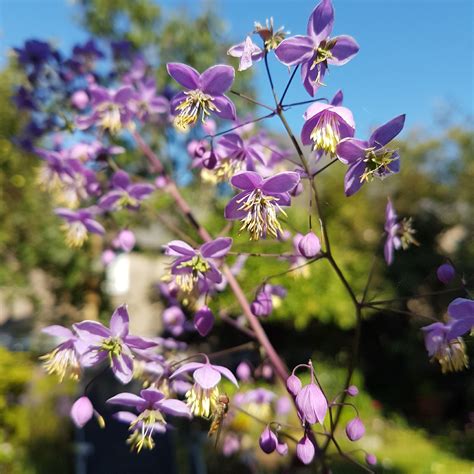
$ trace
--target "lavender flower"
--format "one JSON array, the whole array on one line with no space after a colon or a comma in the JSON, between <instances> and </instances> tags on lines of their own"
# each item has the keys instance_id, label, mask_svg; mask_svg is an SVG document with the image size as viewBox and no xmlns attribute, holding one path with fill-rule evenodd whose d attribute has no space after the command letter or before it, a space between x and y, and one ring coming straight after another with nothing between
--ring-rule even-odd
<instances>
[{"instance_id":1,"label":"lavender flower","mask_svg":"<svg viewBox=\"0 0 474 474\"><path fill-rule=\"evenodd\" d=\"M247 230L250 234L250 240L257 240L268 235L276 237L283 231L277 217L277 212L281 212L286 215L280 206L290 206L291 200L289 192L297 185L300 179L300 174L293 172L283 172L265 179L255 172L246 171L234 175L231 180L232 185L243 191L236 195L227 205L225 209L225 217L229 220L240 220L242 224L239 231Z\"/></svg>"},{"instance_id":2,"label":"lavender flower","mask_svg":"<svg viewBox=\"0 0 474 474\"><path fill-rule=\"evenodd\" d=\"M179 93L171 100L171 111L176 115L175 124L178 128L184 131L195 124L200 116L203 123L213 113L222 118L234 120L236 116L235 107L231 100L224 94L230 87L234 79L235 71L231 66L217 65L209 68L200 75L193 67L179 63L167 63L168 74L187 90Z\"/></svg>"},{"instance_id":3,"label":"lavender flower","mask_svg":"<svg viewBox=\"0 0 474 474\"><path fill-rule=\"evenodd\" d=\"M228 50L227 54L233 57L240 58L239 62L239 66L238 70L243 71L250 68L254 62L258 62L263 58L264 54L261 48L256 45L252 40L250 36L247 36L245 40L238 44L233 46Z\"/></svg>"},{"instance_id":4,"label":"lavender flower","mask_svg":"<svg viewBox=\"0 0 474 474\"><path fill-rule=\"evenodd\" d=\"M114 240L112 244L114 248L120 249L127 253L131 252L135 246L136 240L134 233L128 229L122 229Z\"/></svg>"},{"instance_id":5,"label":"lavender flower","mask_svg":"<svg viewBox=\"0 0 474 474\"><path fill-rule=\"evenodd\" d=\"M212 312L208 306L205 305L199 309L195 314L194 319L194 326L200 335L203 337L207 336L211 331L214 324L215 318Z\"/></svg>"},{"instance_id":6,"label":"lavender flower","mask_svg":"<svg viewBox=\"0 0 474 474\"><path fill-rule=\"evenodd\" d=\"M292 374L287 378L286 384L288 391L295 397L297 396L302 387L302 385L301 381L296 375Z\"/></svg>"},{"instance_id":7,"label":"lavender flower","mask_svg":"<svg viewBox=\"0 0 474 474\"><path fill-rule=\"evenodd\" d=\"M205 283L217 284L222 281L222 275L213 262L213 259L218 259L224 257L231 248L232 242L232 238L219 238L204 244L197 249L194 249L185 242L178 240L172 241L166 245L166 254L172 256L177 257L172 264L171 269L171 273L174 277L177 285L185 292L191 292L199 280Z\"/></svg>"},{"instance_id":8,"label":"lavender flower","mask_svg":"<svg viewBox=\"0 0 474 474\"><path fill-rule=\"evenodd\" d=\"M388 199L385 216L385 223L384 228L387 236L384 247L384 256L388 265L392 265L394 251L403 248L405 251L411 244L418 245L418 243L414 237L415 231L412 226L412 218L404 219L400 221L390 199Z\"/></svg>"},{"instance_id":9,"label":"lavender flower","mask_svg":"<svg viewBox=\"0 0 474 474\"><path fill-rule=\"evenodd\" d=\"M360 418L356 417L348 422L345 429L347 437L351 441L356 441L360 439L364 436L365 432L365 428Z\"/></svg>"},{"instance_id":10,"label":"lavender flower","mask_svg":"<svg viewBox=\"0 0 474 474\"><path fill-rule=\"evenodd\" d=\"M190 408L192 413L196 416L207 418L216 410L219 398L219 391L218 386L222 375L232 382L238 388L238 383L235 377L230 370L225 367L211 364L207 361L204 363L191 362L185 364L176 370L170 378L173 379L187 372L193 371L194 386L186 393L186 398L187 404Z\"/></svg>"},{"instance_id":11,"label":"lavender flower","mask_svg":"<svg viewBox=\"0 0 474 474\"><path fill-rule=\"evenodd\" d=\"M58 208L53 212L65 221L63 227L66 232L66 244L72 247L80 247L88 239L88 232L101 235L105 234L105 230L101 224L94 219L94 215L98 214L99 210L95 208L73 210L62 208Z\"/></svg>"},{"instance_id":12,"label":"lavender flower","mask_svg":"<svg viewBox=\"0 0 474 474\"><path fill-rule=\"evenodd\" d=\"M154 388L141 390L140 396L128 392L121 393L107 400L107 403L131 407L137 410L138 416L129 412L119 412L116 417L121 421L129 422L132 433L129 438L128 443L132 445L132 448L139 452L143 449L153 449L154 445L153 436L156 433L162 433L166 431L166 423L164 414L191 418L191 413L185 403L176 399L167 399L163 393Z\"/></svg>"},{"instance_id":13,"label":"lavender flower","mask_svg":"<svg viewBox=\"0 0 474 474\"><path fill-rule=\"evenodd\" d=\"M270 454L275 451L278 441L277 437L273 431L271 430L270 425L267 425L260 436L259 441L260 448L267 454Z\"/></svg>"},{"instance_id":14,"label":"lavender flower","mask_svg":"<svg viewBox=\"0 0 474 474\"><path fill-rule=\"evenodd\" d=\"M135 210L139 208L140 202L149 196L155 189L153 185L145 183L132 184L129 175L125 172L120 170L115 173L112 178L112 190L105 194L99 201L99 207L105 210L114 210L124 208Z\"/></svg>"},{"instance_id":15,"label":"lavender flower","mask_svg":"<svg viewBox=\"0 0 474 474\"><path fill-rule=\"evenodd\" d=\"M79 129L84 130L89 128L95 125L99 126L102 130L107 131L114 135L118 133L125 127L130 125L133 117L133 113L130 107L131 100L134 98L134 90L129 86L124 86L117 90L110 90L96 86L89 90L93 112L90 116L78 118L76 122Z\"/></svg>"},{"instance_id":16,"label":"lavender flower","mask_svg":"<svg viewBox=\"0 0 474 474\"><path fill-rule=\"evenodd\" d=\"M122 305L115 310L110 319L110 327L108 328L96 321L91 321L87 320L73 325L73 328L83 342L87 343L87 349L81 354L81 364L86 367L95 366L107 358L114 374L118 380L125 384L129 382L133 376L133 367L134 351L146 350L157 345L154 341L148 340L135 336L129 334L129 316L126 305Z\"/></svg>"},{"instance_id":17,"label":"lavender flower","mask_svg":"<svg viewBox=\"0 0 474 474\"><path fill-rule=\"evenodd\" d=\"M474 301L466 298L457 298L448 305L448 313L452 319L451 329L448 334L448 338L455 338L473 330L474 326Z\"/></svg>"},{"instance_id":18,"label":"lavender flower","mask_svg":"<svg viewBox=\"0 0 474 474\"><path fill-rule=\"evenodd\" d=\"M298 245L298 249L300 254L306 258L312 258L316 256L321 250L321 244L319 239L315 234L311 231L304 236L300 239Z\"/></svg>"},{"instance_id":19,"label":"lavender flower","mask_svg":"<svg viewBox=\"0 0 474 474\"><path fill-rule=\"evenodd\" d=\"M429 356L438 361L441 366L442 373L460 371L468 366L468 360L465 351L465 346L464 342L460 336L463 332L459 333L458 331L453 332L451 323L446 324L437 322L421 328L424 334L425 344Z\"/></svg>"},{"instance_id":20,"label":"lavender flower","mask_svg":"<svg viewBox=\"0 0 474 474\"><path fill-rule=\"evenodd\" d=\"M305 119L301 134L302 143L305 145L311 145L315 151L328 154L331 158L336 156L336 148L339 142L344 138L353 137L355 130L355 124L352 113L348 108L340 106L335 106L330 104L314 103L309 107L304 115Z\"/></svg>"},{"instance_id":21,"label":"lavender flower","mask_svg":"<svg viewBox=\"0 0 474 474\"><path fill-rule=\"evenodd\" d=\"M328 407L327 401L321 389L312 381L307 385L306 385L299 390L296 396L296 404L302 421L311 424L318 423L323 424Z\"/></svg>"},{"instance_id":22,"label":"lavender flower","mask_svg":"<svg viewBox=\"0 0 474 474\"><path fill-rule=\"evenodd\" d=\"M71 418L76 426L76 427L81 428L93 417L94 411L93 406L91 402L88 397L84 396L76 400L71 409L70 414Z\"/></svg>"},{"instance_id":23,"label":"lavender flower","mask_svg":"<svg viewBox=\"0 0 474 474\"><path fill-rule=\"evenodd\" d=\"M311 463L314 458L315 454L315 448L313 443L307 435L306 432L303 437L297 444L296 450L296 454L298 458L303 464L307 465Z\"/></svg>"},{"instance_id":24,"label":"lavender flower","mask_svg":"<svg viewBox=\"0 0 474 474\"><path fill-rule=\"evenodd\" d=\"M42 332L59 339L60 343L54 350L40 357L44 362L44 366L48 374L58 374L61 383L67 374L72 380L78 380L81 373L80 359L83 352L87 348L71 330L65 327L58 325L53 325L42 328Z\"/></svg>"},{"instance_id":25,"label":"lavender flower","mask_svg":"<svg viewBox=\"0 0 474 474\"><path fill-rule=\"evenodd\" d=\"M315 94L322 82L329 65L341 66L350 61L360 48L352 37L344 35L329 38L332 31L334 19L334 12L331 0L323 0L313 11L309 18L307 29L307 35L299 35L283 40L275 51L277 58L284 64L288 66L301 65L301 73L304 87L311 96Z\"/></svg>"},{"instance_id":26,"label":"lavender flower","mask_svg":"<svg viewBox=\"0 0 474 474\"><path fill-rule=\"evenodd\" d=\"M364 183L376 177L382 179L391 174L398 173L400 169L400 163L398 151L386 147L388 143L400 133L403 128L405 120L405 115L400 115L379 127L372 133L368 141L364 141L353 138L348 138L341 140L336 149L336 153L341 162L349 166L345 176L345 192L347 196L351 196L359 190Z\"/></svg>"},{"instance_id":27,"label":"lavender flower","mask_svg":"<svg viewBox=\"0 0 474 474\"><path fill-rule=\"evenodd\" d=\"M130 104L131 109L137 118L144 122L153 117L169 113L170 107L169 101L163 96L158 95L156 85L154 79L145 79L136 83L136 91L133 99Z\"/></svg>"}]
</instances>

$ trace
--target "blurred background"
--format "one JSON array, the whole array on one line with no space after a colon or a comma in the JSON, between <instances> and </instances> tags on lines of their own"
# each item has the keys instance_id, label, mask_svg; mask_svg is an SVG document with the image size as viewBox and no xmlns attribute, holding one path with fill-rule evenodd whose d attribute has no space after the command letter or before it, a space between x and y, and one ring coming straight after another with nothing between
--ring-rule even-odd
<instances>
[{"instance_id":1,"label":"blurred background","mask_svg":"<svg viewBox=\"0 0 474 474\"><path fill-rule=\"evenodd\" d=\"M21 140L25 129L33 129L34 116L19 109L12 96L25 81L13 52L31 38L48 41L67 55L75 45L95 38L98 45L126 40L155 67L160 91L170 86L164 65L168 61L184 62L202 70L218 62L233 63L225 51L253 31L253 23L273 16L275 24L294 34L305 32L307 17L316 4L311 1L219 1L87 0L67 1L0 0L0 474L181 473L312 472L253 450L255 440L245 448L245 456L227 456L206 442L206 428L197 422L160 439L153 453L129 454L125 441L127 428L110 422L104 432L90 422L84 431L75 430L68 417L69 408L81 387L46 376L37 358L51 348L50 341L38 332L47 324L71 324L85 318L107 320L115 304L129 303L134 331L150 337L164 331L156 286L167 267L159 248L172 237L155 217L157 212L181 225L167 199L153 198L133 222L138 244L132 253L119 257L106 271L100 262L101 242L93 238L80 252L66 247L51 197L37 185L39 162ZM474 473L474 371L443 375L428 359L419 327L426 321L403 313L407 311L441 318L453 297L465 295L454 291L423 299L409 299L412 295L446 290L436 277L435 269L449 257L472 285L474 272L473 47L473 3L469 0L336 1L335 34L351 34L362 47L357 57L343 68L334 68L326 79L328 98L342 87L346 104L354 113L360 138L375 126L403 112L408 120L398 143L402 160L402 173L383 182L375 182L350 199L343 197L343 169L333 166L322 181L323 204L336 256L357 290L362 291L383 224L386 196L390 195L401 217L413 217L420 247L398 253L391 268L380 262L375 266L372 295L378 299L404 299L386 311L371 311L364 315L360 360L355 378L362 392L357 402L368 431L360 446L376 454L380 462L377 473ZM291 367L312 357L324 386L333 394L342 386L354 328L353 307L334 276L323 261L305 275L276 278L273 283L285 286L288 292L265 325L275 345ZM189 200L198 201L204 222L215 232L223 227L222 202L213 207L213 194L200 192L184 158L172 164ZM251 294L264 278L285 269L283 262L248 259L243 280L244 290ZM235 88L272 103L263 68L259 67L240 74ZM246 342L245 338L220 323L206 344L213 351ZM108 379L93 391L99 406L106 398L121 389ZM155 148L184 145L177 137L164 137L157 128L150 138ZM235 366L244 357L261 375L265 365L250 351L228 361ZM291 209L290 220L302 228L306 219L304 203ZM291 126L299 133L304 109L292 108L288 113ZM272 63L275 82L283 89L288 77L287 69ZM237 419L233 428L258 435L262 427ZM358 468L334 458L334 473L359 472ZM292 102L308 99L297 80L290 89ZM287 143L277 120L265 124L276 139ZM231 294L222 294L218 304L232 309ZM242 251L253 248L242 237L238 242ZM246 103L238 105L242 114L254 112ZM466 341L468 356L474 353L472 339ZM131 150L125 158L131 164L137 158ZM282 244L272 243L271 251L283 250ZM253 386L265 387L266 379L258 379ZM191 334L185 341L198 344Z\"/></svg>"}]
</instances>

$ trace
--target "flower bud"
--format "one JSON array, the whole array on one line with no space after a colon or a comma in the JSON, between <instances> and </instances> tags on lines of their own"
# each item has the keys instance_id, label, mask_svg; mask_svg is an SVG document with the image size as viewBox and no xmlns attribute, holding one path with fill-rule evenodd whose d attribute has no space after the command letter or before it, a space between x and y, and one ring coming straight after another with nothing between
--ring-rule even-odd
<instances>
[{"instance_id":1,"label":"flower bud","mask_svg":"<svg viewBox=\"0 0 474 474\"><path fill-rule=\"evenodd\" d=\"M298 250L302 256L308 258L312 258L316 256L321 250L321 246L319 238L311 231L304 235L301 239L298 244Z\"/></svg>"},{"instance_id":2,"label":"flower bud","mask_svg":"<svg viewBox=\"0 0 474 474\"><path fill-rule=\"evenodd\" d=\"M299 391L301 390L302 384L300 380L296 375L293 374L288 377L286 381L286 385L288 390L292 395L296 397Z\"/></svg>"},{"instance_id":3,"label":"flower bud","mask_svg":"<svg viewBox=\"0 0 474 474\"><path fill-rule=\"evenodd\" d=\"M310 383L302 388L298 393L296 397L296 404L300 415L303 421L307 422L310 424L319 423L323 424L328 407L327 400L319 387L314 383Z\"/></svg>"},{"instance_id":4,"label":"flower bud","mask_svg":"<svg viewBox=\"0 0 474 474\"><path fill-rule=\"evenodd\" d=\"M217 163L217 156L214 150L210 150L210 151L205 153L202 159L202 164L205 168L210 170L214 169Z\"/></svg>"},{"instance_id":5,"label":"flower bud","mask_svg":"<svg viewBox=\"0 0 474 474\"><path fill-rule=\"evenodd\" d=\"M302 182L300 181L290 192L291 196L296 197L300 195L303 191L304 188Z\"/></svg>"},{"instance_id":6,"label":"flower bud","mask_svg":"<svg viewBox=\"0 0 474 474\"><path fill-rule=\"evenodd\" d=\"M288 447L287 443L282 443L278 442L276 447L276 451L282 456L285 456L288 452Z\"/></svg>"},{"instance_id":7,"label":"flower bud","mask_svg":"<svg viewBox=\"0 0 474 474\"><path fill-rule=\"evenodd\" d=\"M101 256L102 265L107 266L115 259L116 255L114 251L110 249L105 249Z\"/></svg>"},{"instance_id":8,"label":"flower bud","mask_svg":"<svg viewBox=\"0 0 474 474\"><path fill-rule=\"evenodd\" d=\"M163 176L158 176L155 180L155 182L154 183L157 189L163 189L167 184L167 179Z\"/></svg>"},{"instance_id":9,"label":"flower bud","mask_svg":"<svg viewBox=\"0 0 474 474\"><path fill-rule=\"evenodd\" d=\"M75 402L71 408L70 413L71 418L76 426L76 427L81 428L92 418L94 410L91 402L88 397L82 396Z\"/></svg>"},{"instance_id":10,"label":"flower bud","mask_svg":"<svg viewBox=\"0 0 474 474\"><path fill-rule=\"evenodd\" d=\"M123 250L123 251L128 253L129 252L134 248L136 241L136 240L135 236L133 232L127 229L125 229L120 231L118 235L116 240L117 246Z\"/></svg>"},{"instance_id":11,"label":"flower bud","mask_svg":"<svg viewBox=\"0 0 474 474\"><path fill-rule=\"evenodd\" d=\"M357 387L354 385L352 385L347 388L347 394L352 397L354 397L358 395L359 391Z\"/></svg>"},{"instance_id":12,"label":"flower bud","mask_svg":"<svg viewBox=\"0 0 474 474\"><path fill-rule=\"evenodd\" d=\"M270 315L273 308L272 297L271 293L264 290L260 291L251 305L251 310L254 315L260 317L266 317Z\"/></svg>"},{"instance_id":13,"label":"flower bud","mask_svg":"<svg viewBox=\"0 0 474 474\"><path fill-rule=\"evenodd\" d=\"M251 369L248 363L244 362L242 362L237 366L236 371L236 373L240 380L245 381L243 382L250 380L251 376Z\"/></svg>"},{"instance_id":14,"label":"flower bud","mask_svg":"<svg viewBox=\"0 0 474 474\"><path fill-rule=\"evenodd\" d=\"M200 335L204 337L208 335L212 329L214 324L215 318L212 312L209 307L205 305L196 312L194 318L194 326Z\"/></svg>"},{"instance_id":15,"label":"flower bud","mask_svg":"<svg viewBox=\"0 0 474 474\"><path fill-rule=\"evenodd\" d=\"M276 449L278 441L276 436L271 429L268 424L261 435L259 439L259 443L260 447L266 454L270 454Z\"/></svg>"},{"instance_id":16,"label":"flower bud","mask_svg":"<svg viewBox=\"0 0 474 474\"><path fill-rule=\"evenodd\" d=\"M81 110L85 109L87 106L89 102L89 98L87 94L84 90L79 90L75 92L74 92L71 97L71 103L76 109Z\"/></svg>"},{"instance_id":17,"label":"flower bud","mask_svg":"<svg viewBox=\"0 0 474 474\"><path fill-rule=\"evenodd\" d=\"M315 449L314 445L309 438L305 434L303 438L298 442L296 449L296 454L299 460L306 465L312 462L315 454Z\"/></svg>"},{"instance_id":18,"label":"flower bud","mask_svg":"<svg viewBox=\"0 0 474 474\"><path fill-rule=\"evenodd\" d=\"M356 441L363 437L365 433L365 428L362 422L359 417L357 417L348 422L346 426L346 434L350 441Z\"/></svg>"},{"instance_id":19,"label":"flower bud","mask_svg":"<svg viewBox=\"0 0 474 474\"><path fill-rule=\"evenodd\" d=\"M375 455L368 453L367 452L365 459L367 464L373 466L377 464L377 459Z\"/></svg>"},{"instance_id":20,"label":"flower bud","mask_svg":"<svg viewBox=\"0 0 474 474\"><path fill-rule=\"evenodd\" d=\"M437 272L437 276L440 281L445 284L447 284L451 282L455 276L456 273L454 268L450 263L446 263L438 267Z\"/></svg>"}]
</instances>

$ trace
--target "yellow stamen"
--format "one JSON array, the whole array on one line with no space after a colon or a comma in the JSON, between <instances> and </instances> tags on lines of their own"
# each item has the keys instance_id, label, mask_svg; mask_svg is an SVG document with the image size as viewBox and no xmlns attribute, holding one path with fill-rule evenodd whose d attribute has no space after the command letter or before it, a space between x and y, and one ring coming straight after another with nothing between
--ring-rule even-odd
<instances>
[{"instance_id":1,"label":"yellow stamen","mask_svg":"<svg viewBox=\"0 0 474 474\"><path fill-rule=\"evenodd\" d=\"M217 406L219 397L219 390L217 386L211 389L204 389L197 384L195 384L186 394L186 402L195 416L199 416L205 418L210 418L211 415L215 410Z\"/></svg>"},{"instance_id":2,"label":"yellow stamen","mask_svg":"<svg viewBox=\"0 0 474 474\"><path fill-rule=\"evenodd\" d=\"M187 131L189 127L195 124L200 116L203 124L211 112L220 111L215 105L213 101L214 98L210 95L206 94L199 90L193 90L189 91L185 91L186 99L181 102L175 109L180 112L176 118L175 117L174 123L179 130L183 131Z\"/></svg>"},{"instance_id":3,"label":"yellow stamen","mask_svg":"<svg viewBox=\"0 0 474 474\"><path fill-rule=\"evenodd\" d=\"M72 380L78 380L81 373L81 369L75 350L71 347L68 348L57 348L50 352L38 358L44 361L43 365L47 373L51 375L53 374L57 374L61 383L67 374Z\"/></svg>"}]
</instances>

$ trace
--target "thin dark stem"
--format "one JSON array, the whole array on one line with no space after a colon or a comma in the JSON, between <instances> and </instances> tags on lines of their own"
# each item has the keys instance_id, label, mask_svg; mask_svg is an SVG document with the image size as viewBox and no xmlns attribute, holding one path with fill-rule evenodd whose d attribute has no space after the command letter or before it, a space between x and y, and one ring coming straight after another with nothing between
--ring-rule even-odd
<instances>
[{"instance_id":1,"label":"thin dark stem","mask_svg":"<svg viewBox=\"0 0 474 474\"><path fill-rule=\"evenodd\" d=\"M267 109L271 111L273 111L275 110L271 107L258 101L239 92L234 90L230 90L230 93L236 95L241 98L259 106Z\"/></svg>"},{"instance_id":2,"label":"thin dark stem","mask_svg":"<svg viewBox=\"0 0 474 474\"><path fill-rule=\"evenodd\" d=\"M435 292L426 293L422 294L403 297L395 298L396 299L380 300L370 301L364 304L365 305L392 304L390 303L401 302L412 299L428 298L430 297L448 293L458 292L463 290L463 287L459 287L457 288L442 290Z\"/></svg>"},{"instance_id":3,"label":"thin dark stem","mask_svg":"<svg viewBox=\"0 0 474 474\"><path fill-rule=\"evenodd\" d=\"M304 105L316 102L328 102L328 99L324 98L317 98L319 99L314 99L288 104L281 105L282 110L286 110L294 106Z\"/></svg>"},{"instance_id":4,"label":"thin dark stem","mask_svg":"<svg viewBox=\"0 0 474 474\"><path fill-rule=\"evenodd\" d=\"M213 358L212 359L221 357L232 353L245 351L246 350L254 350L258 349L258 347L255 342L248 342L243 344L226 349L212 353L208 354L209 359Z\"/></svg>"},{"instance_id":5,"label":"thin dark stem","mask_svg":"<svg viewBox=\"0 0 474 474\"><path fill-rule=\"evenodd\" d=\"M290 86L299 67L299 65L297 65L293 70L293 71L287 83L283 93L279 102L280 107L281 107L285 98L287 93Z\"/></svg>"},{"instance_id":6,"label":"thin dark stem","mask_svg":"<svg viewBox=\"0 0 474 474\"><path fill-rule=\"evenodd\" d=\"M417 317L431 320L436 322L438 321L435 317L420 314L411 312L412 311L406 311L393 308L378 307L378 306L370 304L366 304L365 307L374 310L381 312L392 312L392 313L404 315L412 317Z\"/></svg>"},{"instance_id":7,"label":"thin dark stem","mask_svg":"<svg viewBox=\"0 0 474 474\"><path fill-rule=\"evenodd\" d=\"M265 51L264 57L264 61L268 79L270 84L273 96L275 101L275 104L278 108L278 99L276 95L275 89L273 81L268 62L268 51Z\"/></svg>"},{"instance_id":8,"label":"thin dark stem","mask_svg":"<svg viewBox=\"0 0 474 474\"><path fill-rule=\"evenodd\" d=\"M366 466L360 463L347 454L343 452L341 448L335 438L332 435L331 440L335 446L339 454L345 459L358 466L365 471L374 474L374 471L369 468Z\"/></svg>"},{"instance_id":9,"label":"thin dark stem","mask_svg":"<svg viewBox=\"0 0 474 474\"><path fill-rule=\"evenodd\" d=\"M234 252L230 251L226 254L229 255L242 255L250 257L262 257L283 258L289 258L298 257L298 255L291 254L269 253L244 252Z\"/></svg>"},{"instance_id":10,"label":"thin dark stem","mask_svg":"<svg viewBox=\"0 0 474 474\"><path fill-rule=\"evenodd\" d=\"M313 263L324 258L326 258L326 254L321 254L316 257L300 265L289 269L289 270L271 275L265 278L263 284L265 284L271 279L286 275L290 273L298 270L312 264Z\"/></svg>"},{"instance_id":11,"label":"thin dark stem","mask_svg":"<svg viewBox=\"0 0 474 474\"><path fill-rule=\"evenodd\" d=\"M324 171L331 166L339 161L336 157L335 159L331 161L327 164L325 165L314 173L312 174L313 178L315 177Z\"/></svg>"},{"instance_id":12,"label":"thin dark stem","mask_svg":"<svg viewBox=\"0 0 474 474\"><path fill-rule=\"evenodd\" d=\"M271 113L260 117L243 122L231 128L212 135L207 135L202 138L204 139L213 139L239 129L247 125L259 122L266 119L274 116L276 112L272 111Z\"/></svg>"},{"instance_id":13,"label":"thin dark stem","mask_svg":"<svg viewBox=\"0 0 474 474\"><path fill-rule=\"evenodd\" d=\"M256 339L255 333L247 328L241 325L231 317L230 317L226 315L221 312L219 315L220 319L246 335L252 339Z\"/></svg>"}]
</instances>

